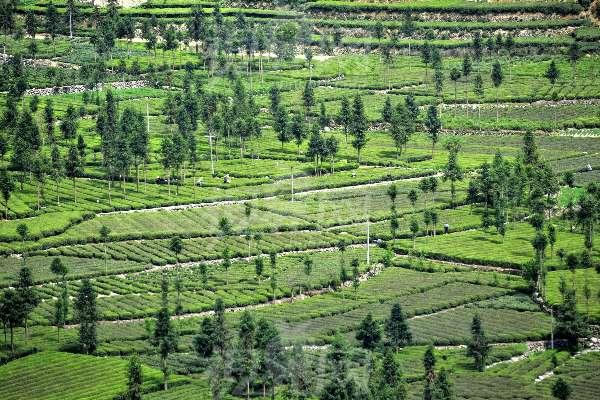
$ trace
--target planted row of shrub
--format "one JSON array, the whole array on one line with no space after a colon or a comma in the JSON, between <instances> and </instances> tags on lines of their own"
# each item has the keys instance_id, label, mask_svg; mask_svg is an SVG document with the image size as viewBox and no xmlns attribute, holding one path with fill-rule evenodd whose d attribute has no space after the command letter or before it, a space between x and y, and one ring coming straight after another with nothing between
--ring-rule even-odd
<instances>
[{"instance_id":1,"label":"planted row of shrub","mask_svg":"<svg viewBox=\"0 0 600 400\"><path fill-rule=\"evenodd\" d=\"M383 11L395 13L418 12L443 12L476 15L511 12L516 13L535 13L569 15L580 13L583 9L580 5L574 2L470 2L466 1L461 3L453 2L452 3L431 1L410 2L370 3L323 0L307 3L305 7L310 12L334 11L339 12L379 12Z\"/></svg>"},{"instance_id":2,"label":"planted row of shrub","mask_svg":"<svg viewBox=\"0 0 600 400\"><path fill-rule=\"evenodd\" d=\"M442 261L455 262L459 263L481 265L501 268L522 269L523 265L518 263L507 261L497 260L481 259L474 257L464 257L454 256L442 253L422 250L409 250L404 248L396 247L394 249L397 253L406 255L411 254L421 257L429 258Z\"/></svg>"},{"instance_id":3,"label":"planted row of shrub","mask_svg":"<svg viewBox=\"0 0 600 400\"><path fill-rule=\"evenodd\" d=\"M474 21L414 21L415 28L424 30L435 29L457 32L479 30L486 31L505 30L509 31L513 30L532 29L553 29L565 27L586 26L590 25L589 20L583 19L540 19L542 20L510 21L488 21L484 22ZM360 28L369 30L381 23L386 29L402 29L403 23L398 21L373 19L366 20L358 19L326 19L316 18L307 20L317 26L336 28Z\"/></svg>"}]
</instances>

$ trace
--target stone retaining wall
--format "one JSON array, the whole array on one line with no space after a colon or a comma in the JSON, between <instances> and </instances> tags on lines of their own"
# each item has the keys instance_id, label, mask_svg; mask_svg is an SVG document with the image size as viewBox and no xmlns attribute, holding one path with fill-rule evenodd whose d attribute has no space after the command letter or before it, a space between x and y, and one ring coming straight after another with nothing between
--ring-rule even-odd
<instances>
[{"instance_id":1,"label":"stone retaining wall","mask_svg":"<svg viewBox=\"0 0 600 400\"><path fill-rule=\"evenodd\" d=\"M139 80L137 81L113 82L102 84L102 83L95 85L95 87L91 88L85 85L73 85L45 88L38 88L30 89L25 92L25 95L30 96L46 96L56 94L64 94L81 93L90 90L102 90L104 86L109 86L115 89L127 89L140 88L149 86L149 82L145 80Z\"/></svg>"}]
</instances>

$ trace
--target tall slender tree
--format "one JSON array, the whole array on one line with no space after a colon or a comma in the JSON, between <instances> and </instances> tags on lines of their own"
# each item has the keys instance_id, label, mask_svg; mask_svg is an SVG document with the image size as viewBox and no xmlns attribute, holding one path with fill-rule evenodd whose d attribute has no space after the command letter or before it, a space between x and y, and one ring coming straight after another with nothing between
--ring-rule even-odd
<instances>
[{"instance_id":1,"label":"tall slender tree","mask_svg":"<svg viewBox=\"0 0 600 400\"><path fill-rule=\"evenodd\" d=\"M31 271L28 267L25 266L20 269L16 285L17 294L21 297L22 312L24 317L25 327L25 336L28 337L28 324L29 316L34 309L40 304L41 300L34 283Z\"/></svg>"},{"instance_id":2,"label":"tall slender tree","mask_svg":"<svg viewBox=\"0 0 600 400\"><path fill-rule=\"evenodd\" d=\"M8 221L9 201L11 196L13 191L14 191L15 187L14 183L11 177L5 169L0 169L0 192L1 192L4 205L4 218Z\"/></svg>"},{"instance_id":3,"label":"tall slender tree","mask_svg":"<svg viewBox=\"0 0 600 400\"><path fill-rule=\"evenodd\" d=\"M90 354L95 352L98 344L97 335L97 325L98 315L96 303L97 294L89 279L83 279L81 287L77 294L74 304L76 318L79 323L79 344L83 352Z\"/></svg>"},{"instance_id":4,"label":"tall slender tree","mask_svg":"<svg viewBox=\"0 0 600 400\"><path fill-rule=\"evenodd\" d=\"M473 357L474 359L475 368L479 371L483 372L485 370L487 358L491 348L485 335L480 316L477 313L473 318L471 328L472 339L467 346L467 355Z\"/></svg>"},{"instance_id":5,"label":"tall slender tree","mask_svg":"<svg viewBox=\"0 0 600 400\"><path fill-rule=\"evenodd\" d=\"M169 285L167 275L163 274L161 282L161 307L156 316L156 321L153 334L151 338L152 345L156 347L160 357L160 367L163 374L163 390L168 390L169 367L167 362L169 355L177 349L178 339L177 331L172 323L169 309L168 292Z\"/></svg>"},{"instance_id":6,"label":"tall slender tree","mask_svg":"<svg viewBox=\"0 0 600 400\"><path fill-rule=\"evenodd\" d=\"M410 344L412 341L412 335L405 316L399 303L394 303L390 312L390 316L385 325L385 331L389 345L394 349L397 350L401 347Z\"/></svg>"},{"instance_id":7,"label":"tall slender tree","mask_svg":"<svg viewBox=\"0 0 600 400\"><path fill-rule=\"evenodd\" d=\"M456 182L462 180L464 176L458 160L458 155L461 149L462 145L461 141L457 138L452 138L446 142L445 146L448 151L448 161L443 172L443 180L445 181L449 180L451 184L450 190L451 194L451 206L455 208L456 200Z\"/></svg>"},{"instance_id":8,"label":"tall slender tree","mask_svg":"<svg viewBox=\"0 0 600 400\"><path fill-rule=\"evenodd\" d=\"M432 159L434 156L435 146L439 139L439 134L441 130L442 125L438 115L437 107L433 105L429 105L425 122L425 126L427 130L428 135L432 143Z\"/></svg>"},{"instance_id":9,"label":"tall slender tree","mask_svg":"<svg viewBox=\"0 0 600 400\"><path fill-rule=\"evenodd\" d=\"M143 370L141 361L137 355L134 355L130 357L127 367L127 391L125 394L125 398L128 400L141 400L143 391L142 387L143 383Z\"/></svg>"},{"instance_id":10,"label":"tall slender tree","mask_svg":"<svg viewBox=\"0 0 600 400\"><path fill-rule=\"evenodd\" d=\"M65 168L66 176L72 180L73 191L73 195L74 203L77 204L77 193L76 178L82 175L83 171L79 154L77 147L74 145L70 145L68 150L67 157L65 161Z\"/></svg>"},{"instance_id":11,"label":"tall slender tree","mask_svg":"<svg viewBox=\"0 0 600 400\"><path fill-rule=\"evenodd\" d=\"M501 65L499 61L495 61L492 67L491 76L491 80L493 84L496 89L496 124L499 120L499 88L503 82L504 76Z\"/></svg>"},{"instance_id":12,"label":"tall slender tree","mask_svg":"<svg viewBox=\"0 0 600 400\"><path fill-rule=\"evenodd\" d=\"M362 100L360 96L356 95L353 102L349 127L349 131L354 137L351 145L357 150L357 160L360 164L360 153L363 147L366 145L367 139L365 134L367 129L367 121Z\"/></svg>"}]
</instances>

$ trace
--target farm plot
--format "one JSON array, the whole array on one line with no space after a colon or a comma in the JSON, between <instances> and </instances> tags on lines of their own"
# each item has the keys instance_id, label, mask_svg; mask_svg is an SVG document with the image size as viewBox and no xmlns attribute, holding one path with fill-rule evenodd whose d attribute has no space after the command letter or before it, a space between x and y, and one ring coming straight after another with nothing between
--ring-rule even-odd
<instances>
[{"instance_id":1,"label":"farm plot","mask_svg":"<svg viewBox=\"0 0 600 400\"><path fill-rule=\"evenodd\" d=\"M563 300L560 291L561 283L564 279L564 284L569 288L574 288L576 293L577 303L577 307L580 312L597 321L600 317L600 299L597 292L600 285L600 274L593 268L577 269L572 272L566 270L549 272L547 279L546 286L547 294L546 292L547 301L551 304L562 304Z\"/></svg>"},{"instance_id":2,"label":"farm plot","mask_svg":"<svg viewBox=\"0 0 600 400\"><path fill-rule=\"evenodd\" d=\"M365 221L369 218L372 222L390 217L391 202L387 193L389 185L380 185L372 188L359 188L338 190L332 193L325 193L298 195L293 203L280 199L260 201L256 203L258 207L280 213L304 218L321 226L326 227ZM422 209L426 207L445 207L449 205L451 198L449 188L449 184L441 183L434 197L429 194L421 194L414 208L406 197L410 189L417 190L418 181L408 182L396 181L398 194L395 203L398 213L404 213ZM464 198L465 188L460 182L457 186L456 201L461 202Z\"/></svg>"},{"instance_id":3,"label":"farm plot","mask_svg":"<svg viewBox=\"0 0 600 400\"><path fill-rule=\"evenodd\" d=\"M193 313L211 310L217 297L222 298L226 307L237 307L265 303L275 297L291 297L305 291L316 290L339 284L342 264L347 270L346 284L351 279L352 269L349 264L355 259L359 261L358 271L361 275L369 269L365 261L366 249L349 248L342 257L338 252L306 252L278 257L275 272L271 269L268 259L264 258L264 272L257 276L254 262L234 262L226 271L222 265L208 265L205 278L198 266L173 269L166 271L171 286L170 297L176 299L175 282L179 279L181 286L182 313ZM160 307L160 285L162 272L148 272L121 277L113 276L94 278L92 282L100 296L98 300L99 316L101 320L117 320L148 317L154 315ZM32 321L39 324L47 324L53 312L53 301L47 301L57 294L55 285L44 285L39 290L44 302L33 312ZM69 282L68 289L70 293L76 293L80 286L80 281ZM381 249L372 249L371 254L372 259L376 260L384 254ZM278 285L273 292L271 279L274 275ZM311 261L310 271L306 269L305 259ZM171 311L175 313L175 302L171 301Z\"/></svg>"},{"instance_id":4,"label":"farm plot","mask_svg":"<svg viewBox=\"0 0 600 400\"><path fill-rule=\"evenodd\" d=\"M433 235L434 228L436 231L436 235L443 234L443 225L448 224L449 228L449 232L453 232L468 229L477 228L480 224L480 216L477 212L472 212L466 208L448 209L437 210L439 223L429 228L429 235ZM407 213L398 219L399 225L399 229L395 232L396 238L404 237L404 238L412 236L410 229L410 222L414 218L421 223L424 215L421 211L416 213ZM369 231L372 239L392 240L392 236L389 219L369 224ZM335 232L345 232L357 237L366 237L367 231L366 222L362 222L349 225L330 228Z\"/></svg>"},{"instance_id":5,"label":"farm plot","mask_svg":"<svg viewBox=\"0 0 600 400\"><path fill-rule=\"evenodd\" d=\"M56 352L41 352L0 367L0 397L4 399L83 399L104 399L109 400L123 393L126 388L126 378L124 373L127 365L127 361L117 358L105 358ZM162 377L162 373L158 370L152 368L144 367L143 373L145 378L144 390L159 389ZM172 376L172 383L185 382L187 378L179 376Z\"/></svg>"},{"instance_id":6,"label":"farm plot","mask_svg":"<svg viewBox=\"0 0 600 400\"><path fill-rule=\"evenodd\" d=\"M451 310L410 321L410 324L416 343L456 344L465 343L470 339L470 328L472 319L475 314L480 314L488 339L494 342L508 342L545 339L550 336L551 328L551 317L541 312L521 311L509 309L491 309L475 307L468 307Z\"/></svg>"},{"instance_id":7,"label":"farm plot","mask_svg":"<svg viewBox=\"0 0 600 400\"><path fill-rule=\"evenodd\" d=\"M509 224L505 238L494 232L485 232L481 230L473 230L434 237L422 237L416 239L416 249L430 256L437 258L500 266L519 266L533 259L533 251L530 242L534 235L534 230L530 225L523 223ZM567 252L572 252L580 249L583 238L581 234L558 229L555 249L563 248ZM558 256L550 254L550 248L544 263L550 267L559 267L563 264ZM412 240L401 240L398 245L405 249L412 249Z\"/></svg>"},{"instance_id":8,"label":"farm plot","mask_svg":"<svg viewBox=\"0 0 600 400\"><path fill-rule=\"evenodd\" d=\"M245 215L244 205L235 205L201 207L184 210L140 212L124 214L101 215L93 219L77 225L58 236L56 240L67 239L85 239L89 241L100 241L99 231L102 226L107 226L111 231L109 238L113 240L137 237L141 238L164 237L179 235L188 237L199 236L214 236L220 233L219 223L222 218L226 218L229 223L231 233L241 234L245 230L249 228L255 231L269 232L279 230L297 230L309 225L303 218L281 215L258 209L251 209L249 217Z\"/></svg>"},{"instance_id":9,"label":"farm plot","mask_svg":"<svg viewBox=\"0 0 600 400\"><path fill-rule=\"evenodd\" d=\"M110 242L106 245L108 257L114 260L129 260L142 263L158 265L173 264L177 262L194 262L218 259L223 258L223 252L227 249L231 258L242 257L273 252L293 251L328 247L335 246L342 238L349 244L355 242L356 238L348 234L338 235L324 231L297 231L293 232L263 233L260 238L250 241L244 236L230 236L183 239L183 250L177 260L169 248L170 240L164 239ZM100 259L104 259L104 248L103 243L55 247L48 250L36 252L41 255L52 256L69 256Z\"/></svg>"},{"instance_id":10,"label":"farm plot","mask_svg":"<svg viewBox=\"0 0 600 400\"><path fill-rule=\"evenodd\" d=\"M140 271L146 268L145 264L124 260L111 260L107 265L101 258L79 257L61 256L61 260L68 269L67 278L72 279L101 275L108 273L122 273ZM24 259L11 256L0 257L0 286L9 286L16 280L19 269L26 265L32 272L33 278L36 283L55 281L59 278L50 271L51 264L54 258L53 256L29 256Z\"/></svg>"},{"instance_id":11,"label":"farm plot","mask_svg":"<svg viewBox=\"0 0 600 400\"><path fill-rule=\"evenodd\" d=\"M594 399L600 397L600 382L599 378L600 358L600 353L596 352L582 354L568 359L553 370L554 376L539 383L532 385L535 390L542 391L547 397L551 392L551 388L558 378L563 378L570 384L573 390L573 398L583 400Z\"/></svg>"}]
</instances>

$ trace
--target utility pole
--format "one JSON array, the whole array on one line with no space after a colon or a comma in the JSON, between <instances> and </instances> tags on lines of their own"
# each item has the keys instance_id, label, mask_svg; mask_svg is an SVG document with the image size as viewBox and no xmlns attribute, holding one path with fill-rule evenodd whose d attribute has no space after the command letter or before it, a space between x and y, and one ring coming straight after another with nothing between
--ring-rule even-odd
<instances>
[{"instance_id":1,"label":"utility pole","mask_svg":"<svg viewBox=\"0 0 600 400\"><path fill-rule=\"evenodd\" d=\"M368 206L368 202L369 194L366 194L365 197L365 205L364 203L366 217L367 221L367 248L366 259L367 265L369 268L370 264L370 220Z\"/></svg>"},{"instance_id":2,"label":"utility pole","mask_svg":"<svg viewBox=\"0 0 600 400\"><path fill-rule=\"evenodd\" d=\"M291 168L291 201L294 202L294 179L293 166L289 167Z\"/></svg>"},{"instance_id":3,"label":"utility pole","mask_svg":"<svg viewBox=\"0 0 600 400\"><path fill-rule=\"evenodd\" d=\"M147 137L149 141L150 135L150 131L149 114L149 110L148 99L146 96L146 119ZM146 193L147 185L147 176L146 159L149 157L145 157L144 162L144 193Z\"/></svg>"},{"instance_id":4,"label":"utility pole","mask_svg":"<svg viewBox=\"0 0 600 400\"><path fill-rule=\"evenodd\" d=\"M550 308L551 318L551 349L554 349L554 323L553 310L554 309Z\"/></svg>"},{"instance_id":5,"label":"utility pole","mask_svg":"<svg viewBox=\"0 0 600 400\"><path fill-rule=\"evenodd\" d=\"M367 266L370 266L370 220L368 216L367 219Z\"/></svg>"},{"instance_id":6,"label":"utility pole","mask_svg":"<svg viewBox=\"0 0 600 400\"><path fill-rule=\"evenodd\" d=\"M213 137L210 131L209 131L207 136L209 140L209 147L211 164L211 168L212 176L216 175L215 174L213 156L212 143L212 139Z\"/></svg>"}]
</instances>

